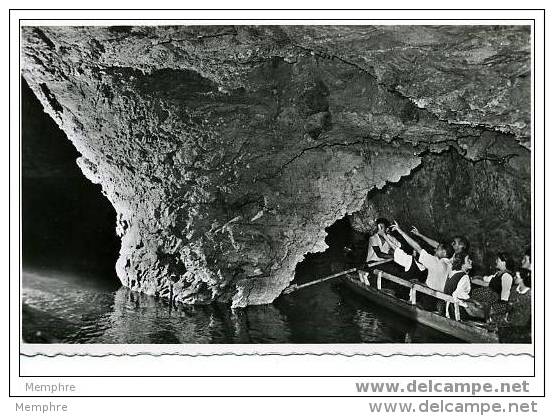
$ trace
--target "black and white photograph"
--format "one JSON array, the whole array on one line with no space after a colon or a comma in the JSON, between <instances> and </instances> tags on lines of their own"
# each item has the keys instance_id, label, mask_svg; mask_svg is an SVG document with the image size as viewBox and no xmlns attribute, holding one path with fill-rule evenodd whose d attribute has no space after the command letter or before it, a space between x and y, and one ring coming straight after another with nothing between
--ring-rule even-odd
<instances>
[{"instance_id":1,"label":"black and white photograph","mask_svg":"<svg viewBox=\"0 0 554 416\"><path fill-rule=\"evenodd\" d=\"M21 343L32 344L532 344L534 294L532 84L532 28L525 24L314 24L91 25L85 22L79 25L26 25L20 27Z\"/></svg>"}]
</instances>

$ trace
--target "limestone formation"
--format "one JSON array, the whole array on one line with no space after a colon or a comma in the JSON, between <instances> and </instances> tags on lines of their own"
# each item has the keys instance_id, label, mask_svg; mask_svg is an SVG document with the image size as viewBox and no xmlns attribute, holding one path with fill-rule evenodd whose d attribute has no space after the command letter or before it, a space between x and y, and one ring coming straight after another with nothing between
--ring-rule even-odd
<instances>
[{"instance_id":1,"label":"limestone formation","mask_svg":"<svg viewBox=\"0 0 554 416\"><path fill-rule=\"evenodd\" d=\"M530 40L529 27L487 26L226 26L109 27L22 27L22 76L82 156L76 161L87 178L100 185L117 212L117 231L122 243L116 271L123 284L131 289L186 303L231 302L235 306L272 302L293 279L295 267L307 253L325 250L325 228L346 215L361 211L371 191L399 181L425 160L431 163L436 155L449 150L468 160L510 160L506 149L515 147L518 157L528 160L530 145Z\"/></svg>"}]
</instances>

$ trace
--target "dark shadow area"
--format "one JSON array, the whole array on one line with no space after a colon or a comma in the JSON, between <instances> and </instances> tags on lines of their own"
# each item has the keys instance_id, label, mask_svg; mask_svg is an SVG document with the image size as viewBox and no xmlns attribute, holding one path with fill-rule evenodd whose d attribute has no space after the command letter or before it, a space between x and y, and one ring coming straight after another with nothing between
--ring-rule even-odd
<instances>
[{"instance_id":1,"label":"dark shadow area","mask_svg":"<svg viewBox=\"0 0 554 416\"><path fill-rule=\"evenodd\" d=\"M308 253L303 261L298 264L295 271L295 278L293 283L298 284L302 284L308 282L355 267L362 267L365 263L367 255L370 233L365 233L358 231L352 227L349 215L337 221L330 226L326 228L327 235L325 241L329 248L323 252L317 253ZM403 268L394 264L386 264L379 268L395 274ZM393 236L402 244L402 248L407 252L412 252L405 240L397 233L393 232ZM421 245L431 252L431 250L424 242L420 241Z\"/></svg>"},{"instance_id":2,"label":"dark shadow area","mask_svg":"<svg viewBox=\"0 0 554 416\"><path fill-rule=\"evenodd\" d=\"M115 233L116 214L108 200L102 195L100 186L93 184L83 176L75 161L80 156L65 135L56 124L43 110L42 105L22 78L21 93L22 140L21 144L22 158L22 259L24 268L73 272L87 275L91 274L107 281L118 283L115 273L115 264L121 244Z\"/></svg>"},{"instance_id":3,"label":"dark shadow area","mask_svg":"<svg viewBox=\"0 0 554 416\"><path fill-rule=\"evenodd\" d=\"M308 253L303 261L297 264L293 283L301 284L324 277L325 275L340 272L343 265L345 269L352 267L360 266L365 259L369 235L358 232L352 228L347 217L337 221L326 229L327 235L325 241L329 247L326 251L318 253Z\"/></svg>"},{"instance_id":4,"label":"dark shadow area","mask_svg":"<svg viewBox=\"0 0 554 416\"><path fill-rule=\"evenodd\" d=\"M425 342L438 343L461 342L456 339L405 318L358 295L343 285L340 277L297 290L291 294L279 297L273 304L275 308L286 320L290 341L296 343L331 343L338 339L343 343L418 343ZM366 261L369 234L356 231L351 225L349 218L345 217L326 228L327 236L325 240L329 248L324 252L307 254L304 260L296 266L294 283L299 285L356 267L360 267Z\"/></svg>"}]
</instances>

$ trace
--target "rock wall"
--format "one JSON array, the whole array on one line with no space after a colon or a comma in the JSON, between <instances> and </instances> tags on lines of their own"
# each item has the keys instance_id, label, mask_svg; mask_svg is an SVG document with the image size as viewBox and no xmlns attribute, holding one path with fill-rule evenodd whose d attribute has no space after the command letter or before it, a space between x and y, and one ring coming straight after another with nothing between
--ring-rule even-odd
<instances>
[{"instance_id":1,"label":"rock wall","mask_svg":"<svg viewBox=\"0 0 554 416\"><path fill-rule=\"evenodd\" d=\"M529 31L527 27L414 26L390 27L273 26L197 27L22 27L22 74L47 111L68 136L82 156L76 161L85 175L100 186L117 211L117 231L122 243L116 270L123 284L135 290L185 303L232 302L234 306L272 302L294 277L295 266L309 252L324 251L325 228L340 218L360 210L369 192L400 180L420 164L423 156L452 149L470 160L489 156L493 143L509 143L527 152L530 146Z\"/></svg>"},{"instance_id":2,"label":"rock wall","mask_svg":"<svg viewBox=\"0 0 554 416\"><path fill-rule=\"evenodd\" d=\"M452 150L441 154L424 156L421 165L398 183L389 185L382 191L369 193L362 209L348 217L355 230L366 233L374 231L374 219L381 216L397 220L407 232L414 224L423 234L440 241L450 241L455 235L464 235L469 240L474 261L474 273L487 273L494 270L496 252L507 251L518 261L531 243L531 168L529 152L516 144L507 142L500 149L498 144L494 146L496 153L489 152L488 157L473 161L468 160Z\"/></svg>"}]
</instances>

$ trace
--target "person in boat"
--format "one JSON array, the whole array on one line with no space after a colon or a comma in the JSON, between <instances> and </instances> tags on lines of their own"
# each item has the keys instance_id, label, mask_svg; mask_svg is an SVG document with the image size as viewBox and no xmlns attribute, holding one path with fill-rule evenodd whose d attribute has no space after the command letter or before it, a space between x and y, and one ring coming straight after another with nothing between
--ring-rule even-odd
<instances>
[{"instance_id":1,"label":"person in boat","mask_svg":"<svg viewBox=\"0 0 554 416\"><path fill-rule=\"evenodd\" d=\"M366 262L370 262L379 261L385 259L392 259L395 247L400 244L395 238L390 235L387 236L387 231L391 226L390 222L385 218L377 218L375 222L377 229L376 233L370 236L369 240L367 257L366 258Z\"/></svg>"},{"instance_id":2,"label":"person in boat","mask_svg":"<svg viewBox=\"0 0 554 416\"><path fill-rule=\"evenodd\" d=\"M463 320L468 318L467 312L464 311L470 301L471 283L468 272L472 269L473 262L470 253L455 253L452 258L452 271L450 275L446 280L444 289L444 293L450 295L455 299L459 301L460 309L460 316ZM447 301L446 306L446 316L449 317L453 316L454 305Z\"/></svg>"},{"instance_id":3,"label":"person in boat","mask_svg":"<svg viewBox=\"0 0 554 416\"><path fill-rule=\"evenodd\" d=\"M452 240L450 244L453 250L453 254L468 252L470 248L470 244L467 238L460 235L456 235ZM439 242L426 236L419 232L419 230L415 227L413 225L410 231L412 234L422 239L422 240L433 248L436 249L439 244ZM453 258L450 259L453 260Z\"/></svg>"},{"instance_id":4,"label":"person in boat","mask_svg":"<svg viewBox=\"0 0 554 416\"><path fill-rule=\"evenodd\" d=\"M394 264L401 267L397 270L393 270L392 273L407 280L416 281L423 284L426 282L428 275L428 270L416 259L417 255L416 251L412 249L413 255L408 254L404 249L401 243L396 240L389 239L389 234L385 234L384 238L388 240L390 245L394 247L393 256Z\"/></svg>"},{"instance_id":5,"label":"person in boat","mask_svg":"<svg viewBox=\"0 0 554 416\"><path fill-rule=\"evenodd\" d=\"M488 321L490 316L497 314L502 314L506 312L509 298L513 282L512 272L514 264L512 259L507 252L499 252L496 257L496 267L497 271L495 274L473 279L472 283L482 286L474 290L470 297L481 304L483 309L484 318Z\"/></svg>"},{"instance_id":6,"label":"person in boat","mask_svg":"<svg viewBox=\"0 0 554 416\"><path fill-rule=\"evenodd\" d=\"M385 218L377 218L375 221L376 231L369 239L368 250L365 263L370 265L375 262L388 259L392 259L395 247L401 245L394 237L387 235L387 231L390 227L390 222ZM369 274L367 270L359 271L360 280L365 283L369 284L368 278Z\"/></svg>"},{"instance_id":7,"label":"person in boat","mask_svg":"<svg viewBox=\"0 0 554 416\"><path fill-rule=\"evenodd\" d=\"M412 261L416 261L426 268L428 272L425 284L430 288L442 292L447 278L451 270L451 265L448 259L452 256L452 248L449 244L440 243L436 246L434 255L432 255L424 249L410 236L400 228L395 221L391 228L399 233L402 237L413 250L415 257L407 254L398 246L394 252L394 261L404 266L406 270L410 269Z\"/></svg>"},{"instance_id":8,"label":"person in boat","mask_svg":"<svg viewBox=\"0 0 554 416\"><path fill-rule=\"evenodd\" d=\"M525 252L523 257L521 263L520 273L523 279L530 282L531 278L532 269L531 254L531 249L532 248L528 247Z\"/></svg>"},{"instance_id":9,"label":"person in boat","mask_svg":"<svg viewBox=\"0 0 554 416\"><path fill-rule=\"evenodd\" d=\"M511 290L508 303L508 311L503 314L496 314L491 316L491 322L498 330L499 341L506 343L531 343L531 335L532 283L530 248L525 254L522 260L521 266L521 270L515 273L514 285Z\"/></svg>"}]
</instances>

